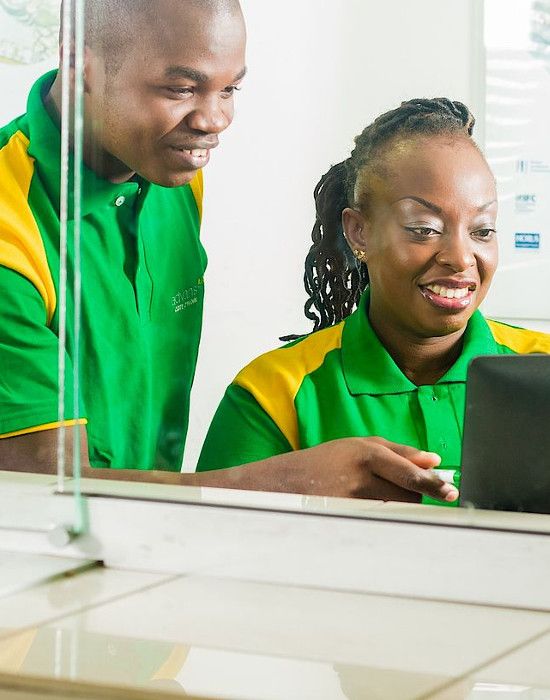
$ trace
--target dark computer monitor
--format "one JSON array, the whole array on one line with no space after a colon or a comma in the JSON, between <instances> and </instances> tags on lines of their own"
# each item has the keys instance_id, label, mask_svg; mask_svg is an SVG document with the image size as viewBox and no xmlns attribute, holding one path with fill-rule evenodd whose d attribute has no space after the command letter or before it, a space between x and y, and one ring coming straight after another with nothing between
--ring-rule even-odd
<instances>
[{"instance_id":1,"label":"dark computer monitor","mask_svg":"<svg viewBox=\"0 0 550 700\"><path fill-rule=\"evenodd\" d=\"M474 359L470 364L467 382L460 496L460 505L487 509L550 513L550 355L525 355L484 356Z\"/></svg>"}]
</instances>

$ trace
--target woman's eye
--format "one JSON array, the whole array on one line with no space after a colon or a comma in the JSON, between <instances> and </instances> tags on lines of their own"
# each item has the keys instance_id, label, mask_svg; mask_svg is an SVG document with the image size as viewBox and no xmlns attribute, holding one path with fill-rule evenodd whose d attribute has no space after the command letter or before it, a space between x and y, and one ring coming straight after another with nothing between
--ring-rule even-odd
<instances>
[{"instance_id":1,"label":"woman's eye","mask_svg":"<svg viewBox=\"0 0 550 700\"><path fill-rule=\"evenodd\" d=\"M440 233L435 229L430 227L422 226L417 226L415 227L405 227L406 230L412 233L416 236L420 238L425 238Z\"/></svg>"}]
</instances>

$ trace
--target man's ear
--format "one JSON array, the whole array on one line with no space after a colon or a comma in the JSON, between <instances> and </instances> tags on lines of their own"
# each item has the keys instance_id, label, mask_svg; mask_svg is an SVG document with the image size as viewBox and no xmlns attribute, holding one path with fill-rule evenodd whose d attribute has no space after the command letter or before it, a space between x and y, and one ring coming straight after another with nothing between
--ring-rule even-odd
<instances>
[{"instance_id":1,"label":"man's ear","mask_svg":"<svg viewBox=\"0 0 550 700\"><path fill-rule=\"evenodd\" d=\"M366 263L366 254L368 227L368 223L363 214L355 209L347 208L342 211L342 224L345 237L355 257L361 261Z\"/></svg>"},{"instance_id":2,"label":"man's ear","mask_svg":"<svg viewBox=\"0 0 550 700\"><path fill-rule=\"evenodd\" d=\"M83 67L83 92L87 95L90 91L90 86L91 82L90 79L91 73L93 69L93 58L94 54L87 44L84 46Z\"/></svg>"},{"instance_id":3,"label":"man's ear","mask_svg":"<svg viewBox=\"0 0 550 700\"><path fill-rule=\"evenodd\" d=\"M72 71L74 71L75 61L75 52L74 41L71 41L70 46L69 66ZM61 67L63 66L64 52L65 42L60 39L59 50L59 66Z\"/></svg>"},{"instance_id":4,"label":"man's ear","mask_svg":"<svg viewBox=\"0 0 550 700\"><path fill-rule=\"evenodd\" d=\"M83 65L83 89L84 93L89 93L90 89L90 73L92 69L92 65L93 53L87 45L84 46ZM74 86L75 70L75 49L74 42L71 42L69 61L69 67L71 80L70 84ZM62 43L59 48L59 65L63 66L63 48L64 44Z\"/></svg>"}]
</instances>

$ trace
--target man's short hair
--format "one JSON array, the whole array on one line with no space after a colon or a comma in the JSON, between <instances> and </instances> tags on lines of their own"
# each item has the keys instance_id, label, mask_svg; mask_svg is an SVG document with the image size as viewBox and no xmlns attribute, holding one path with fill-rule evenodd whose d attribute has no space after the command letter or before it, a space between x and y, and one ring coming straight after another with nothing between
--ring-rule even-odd
<instances>
[{"instance_id":1,"label":"man's short hair","mask_svg":"<svg viewBox=\"0 0 550 700\"><path fill-rule=\"evenodd\" d=\"M116 71L123 62L124 50L125 46L136 40L136 33L148 26L153 26L163 0L109 0L85 0L85 40L87 45L103 55L106 63L111 71ZM178 0L182 4L212 12L230 13L241 12L239 0Z\"/></svg>"}]
</instances>

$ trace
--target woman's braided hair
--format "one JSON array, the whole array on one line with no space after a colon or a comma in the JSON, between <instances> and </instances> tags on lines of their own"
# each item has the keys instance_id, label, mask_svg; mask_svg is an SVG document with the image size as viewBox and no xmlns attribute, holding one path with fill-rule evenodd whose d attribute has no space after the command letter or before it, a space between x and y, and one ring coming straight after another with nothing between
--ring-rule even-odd
<instances>
[{"instance_id":1,"label":"woman's braided hair","mask_svg":"<svg viewBox=\"0 0 550 700\"><path fill-rule=\"evenodd\" d=\"M304 308L306 317L314 322L314 331L339 323L354 310L369 280L367 266L354 257L344 236L341 219L343 210L347 207L367 207L368 201L356 202L356 182L361 173L361 181L380 166L380 155L392 141L408 136L458 134L471 137L475 121L473 116L464 104L444 98L415 99L404 102L397 108L380 116L355 139L355 146L348 159L334 166L321 178L314 191L316 218L312 233L312 244L305 261L304 283L308 298Z\"/></svg>"}]
</instances>

